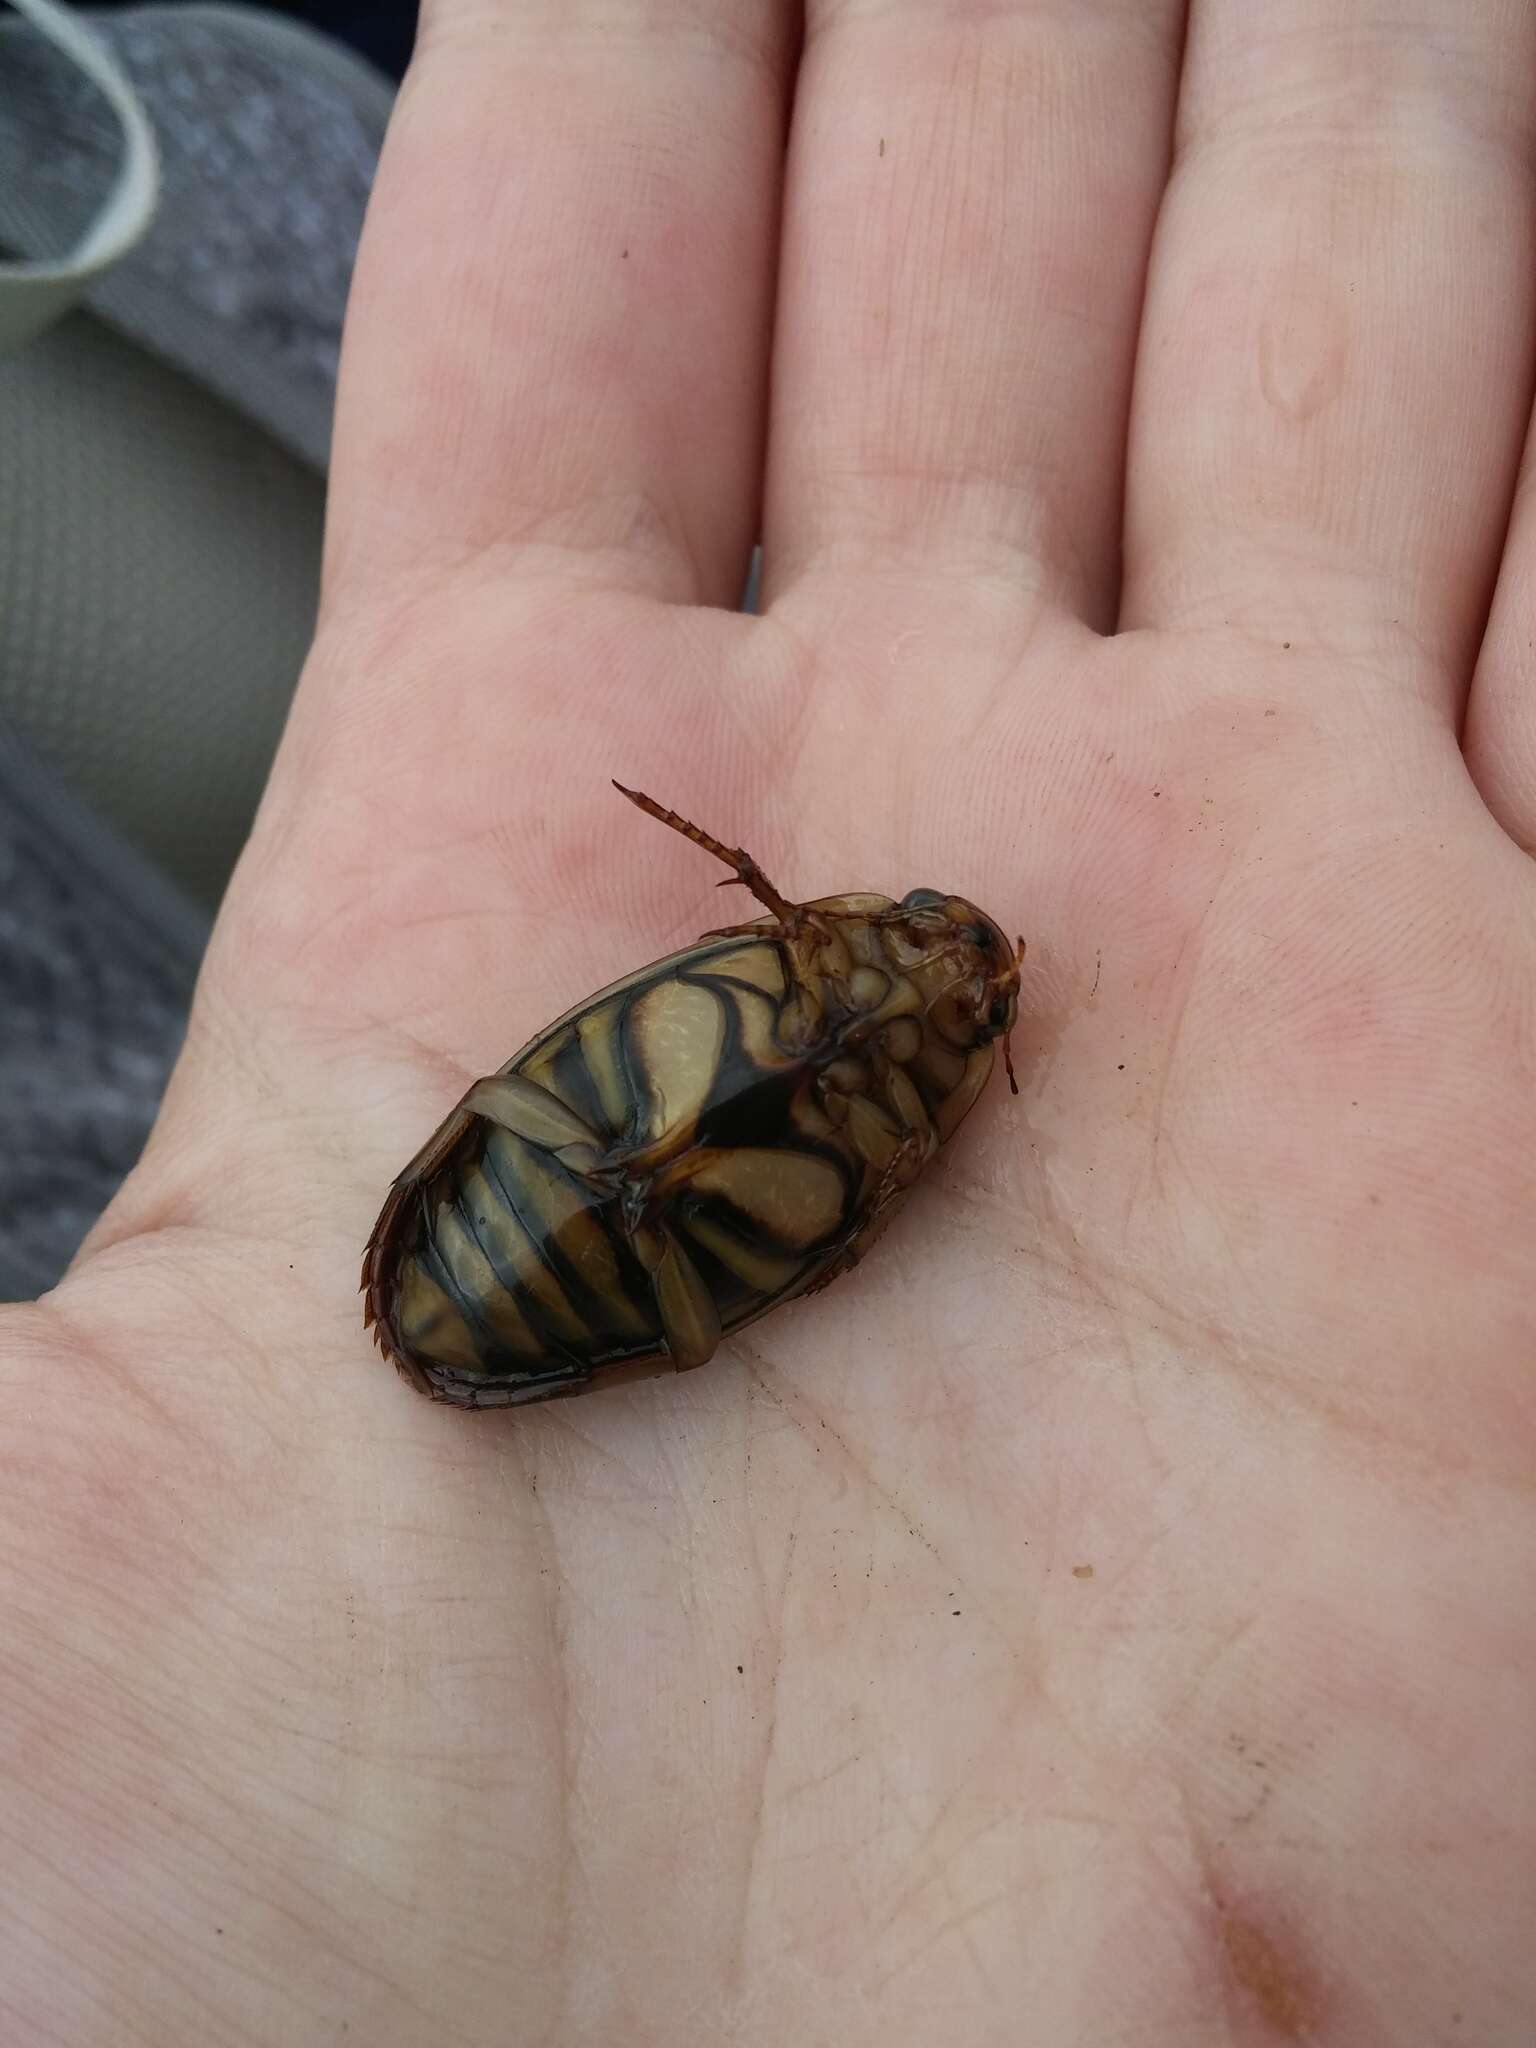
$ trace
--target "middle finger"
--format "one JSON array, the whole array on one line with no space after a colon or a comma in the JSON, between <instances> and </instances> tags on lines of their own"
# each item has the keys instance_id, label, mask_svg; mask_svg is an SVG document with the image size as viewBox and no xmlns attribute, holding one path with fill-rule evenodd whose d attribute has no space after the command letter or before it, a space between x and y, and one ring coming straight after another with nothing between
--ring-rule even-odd
<instances>
[{"instance_id":1,"label":"middle finger","mask_svg":"<svg viewBox=\"0 0 1536 2048\"><path fill-rule=\"evenodd\" d=\"M1184 0L810 0L791 142L775 356L765 530L768 593L811 571L888 565L995 570L1106 623L1115 583L1125 418L1147 248L1167 165Z\"/></svg>"}]
</instances>

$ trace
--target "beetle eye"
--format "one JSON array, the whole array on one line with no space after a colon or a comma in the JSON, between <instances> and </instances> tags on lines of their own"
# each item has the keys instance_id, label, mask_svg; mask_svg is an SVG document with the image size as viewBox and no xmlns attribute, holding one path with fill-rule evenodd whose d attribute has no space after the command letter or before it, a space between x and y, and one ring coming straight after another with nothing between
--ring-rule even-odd
<instances>
[{"instance_id":1,"label":"beetle eye","mask_svg":"<svg viewBox=\"0 0 1536 2048\"><path fill-rule=\"evenodd\" d=\"M988 1024L992 1030L999 1033L1006 1029L1008 1020L1009 998L1001 993L994 997L988 1015Z\"/></svg>"}]
</instances>

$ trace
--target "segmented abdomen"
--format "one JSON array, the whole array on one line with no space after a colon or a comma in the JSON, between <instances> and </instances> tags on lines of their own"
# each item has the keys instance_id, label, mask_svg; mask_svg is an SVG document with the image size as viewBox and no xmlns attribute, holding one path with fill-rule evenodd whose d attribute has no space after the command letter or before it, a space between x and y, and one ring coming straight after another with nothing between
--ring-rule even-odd
<instances>
[{"instance_id":1,"label":"segmented abdomen","mask_svg":"<svg viewBox=\"0 0 1536 2048\"><path fill-rule=\"evenodd\" d=\"M787 970L777 942L729 940L707 945L619 984L554 1025L467 1098L460 1131L419 1185L402 1176L401 1207L379 1249L393 1255L393 1285L381 1273L375 1313L392 1348L426 1373L439 1394L468 1405L503 1404L581 1390L597 1368L699 1362L719 1338L805 1285L848 1238L870 1180L870 1164L822 1111L803 1049L784 1044Z\"/></svg>"}]
</instances>

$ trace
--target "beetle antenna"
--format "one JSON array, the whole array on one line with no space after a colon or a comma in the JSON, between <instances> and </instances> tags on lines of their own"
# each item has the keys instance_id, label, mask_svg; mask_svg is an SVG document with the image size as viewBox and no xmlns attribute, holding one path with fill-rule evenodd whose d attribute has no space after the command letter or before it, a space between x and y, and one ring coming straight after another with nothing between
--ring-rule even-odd
<instances>
[{"instance_id":1,"label":"beetle antenna","mask_svg":"<svg viewBox=\"0 0 1536 2048\"><path fill-rule=\"evenodd\" d=\"M614 780L615 789L647 814L684 836L736 872L720 886L744 886L783 923L795 921L800 907L782 896L764 874L754 859L741 848L732 849L713 836L641 792L628 788Z\"/></svg>"},{"instance_id":2,"label":"beetle antenna","mask_svg":"<svg viewBox=\"0 0 1536 2048\"><path fill-rule=\"evenodd\" d=\"M1000 972L990 985L999 991L1010 986L1013 993L1017 993L1022 965L1026 949L1025 941L1022 935L1016 937L1016 951L1009 968ZM1017 1097L1019 1090L1011 1056L1011 1030L1003 1035L1003 1052L1005 1068L1011 1093Z\"/></svg>"}]
</instances>

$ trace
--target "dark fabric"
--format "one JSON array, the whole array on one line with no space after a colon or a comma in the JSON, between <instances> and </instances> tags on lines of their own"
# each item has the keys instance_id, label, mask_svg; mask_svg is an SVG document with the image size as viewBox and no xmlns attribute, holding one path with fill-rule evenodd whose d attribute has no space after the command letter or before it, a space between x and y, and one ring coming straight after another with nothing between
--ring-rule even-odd
<instances>
[{"instance_id":1,"label":"dark fabric","mask_svg":"<svg viewBox=\"0 0 1536 2048\"><path fill-rule=\"evenodd\" d=\"M131 848L83 809L14 730L0 725L0 1299L28 1299L54 1283L142 1150L180 1041L209 922Z\"/></svg>"},{"instance_id":2,"label":"dark fabric","mask_svg":"<svg viewBox=\"0 0 1536 2048\"><path fill-rule=\"evenodd\" d=\"M267 11L215 5L155 6L83 14L121 66L155 130L161 158L161 195L156 217L139 247L87 289L85 305L128 339L199 381L316 469L325 470L344 305L362 219L393 97L389 84L347 50ZM0 250L39 260L67 252L92 221L117 174L120 146L117 120L93 85L23 18L0 11Z\"/></svg>"},{"instance_id":3,"label":"dark fabric","mask_svg":"<svg viewBox=\"0 0 1536 2048\"><path fill-rule=\"evenodd\" d=\"M0 703L17 698L36 648L24 632L60 628L111 597L109 566L86 546L93 524L63 504L97 505L108 441L82 413L82 395L106 391L100 375L81 384L69 349L94 320L143 351L143 377L186 375L234 409L225 428L190 389L174 411L212 459L224 448L243 487L190 508L224 542L236 541L288 474L284 449L306 466L312 497L326 460L336 352L354 245L392 93L357 57L296 26L247 9L200 6L91 10L157 124L165 175L162 209L144 244L90 291L88 313L30 345L30 366L58 373L48 401L88 431L89 456L58 475L59 528L14 454L0 476L11 600L0 637ZM33 745L0 717L0 1298L26 1299L54 1283L139 1155L178 1049L209 920L48 768ZM0 8L0 248L44 257L68 249L116 176L118 135L101 98L15 14ZM119 643L81 653L66 688L101 700L105 733L119 737L114 772L126 783L144 742L183 770L182 814L206 785L206 716L193 734L181 713L157 739L166 693L138 691L133 678L159 659L161 644L118 623ZM163 410L151 418L139 383L125 377L114 420L120 436L154 436L124 458L130 477L170 458ZM263 635L302 612L257 546L245 548L250 574L271 600ZM187 581L187 613L205 596L194 549L165 548L154 587ZM234 695L233 717L250 691L212 642L199 670ZM278 505L286 533L299 521L308 575L318 557L319 521ZM281 703L251 748L250 772L259 784L281 716ZM248 420L279 444L252 450Z\"/></svg>"},{"instance_id":4,"label":"dark fabric","mask_svg":"<svg viewBox=\"0 0 1536 2048\"><path fill-rule=\"evenodd\" d=\"M307 23L358 51L387 75L397 80L403 75L414 42L418 12L415 0L338 0L265 0L267 11L282 13ZM110 9L135 4L135 0L97 0L97 6Z\"/></svg>"}]
</instances>

